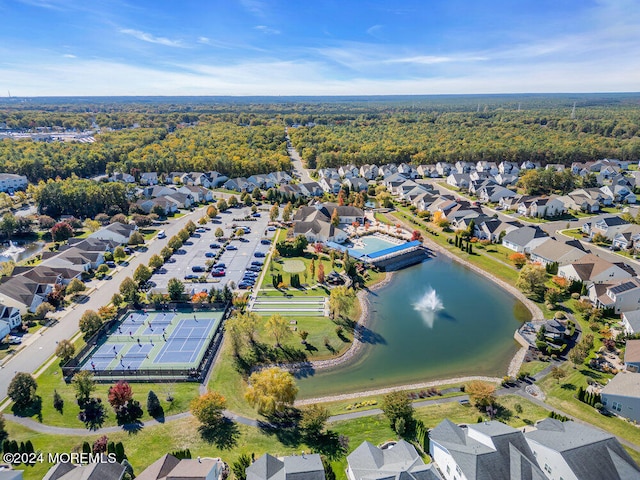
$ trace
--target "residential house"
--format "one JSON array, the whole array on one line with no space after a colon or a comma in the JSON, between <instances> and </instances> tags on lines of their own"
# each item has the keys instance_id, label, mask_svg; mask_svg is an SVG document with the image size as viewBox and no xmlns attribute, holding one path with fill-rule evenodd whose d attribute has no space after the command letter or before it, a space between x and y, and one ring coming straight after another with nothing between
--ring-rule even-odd
<instances>
[{"instance_id":1,"label":"residential house","mask_svg":"<svg viewBox=\"0 0 640 480\"><path fill-rule=\"evenodd\" d=\"M9 277L3 277L0 281L0 303L7 307L16 307L22 315L28 312L35 312L38 306L42 303L46 301L49 294L52 290L52 285L48 283L42 283L33 280L23 275L16 275Z\"/></svg>"},{"instance_id":2,"label":"residential house","mask_svg":"<svg viewBox=\"0 0 640 480\"><path fill-rule=\"evenodd\" d=\"M446 419L429 432L429 454L445 480L546 480L545 475L540 468L533 453L521 431L497 421L469 424L463 428Z\"/></svg>"},{"instance_id":3,"label":"residential house","mask_svg":"<svg viewBox=\"0 0 640 480\"><path fill-rule=\"evenodd\" d=\"M506 161L502 161L498 166L498 169L500 174L510 174L516 176L519 174L520 169L516 163Z\"/></svg>"},{"instance_id":4,"label":"residential house","mask_svg":"<svg viewBox=\"0 0 640 480\"><path fill-rule=\"evenodd\" d=\"M492 176L493 176L501 172L495 162L481 161L476 162L476 171L479 172L487 173Z\"/></svg>"},{"instance_id":5,"label":"residential house","mask_svg":"<svg viewBox=\"0 0 640 480\"><path fill-rule=\"evenodd\" d=\"M268 175L274 183L276 185L281 185L288 184L294 179L287 172L281 171L276 171L278 172L273 172Z\"/></svg>"},{"instance_id":6,"label":"residential house","mask_svg":"<svg viewBox=\"0 0 640 480\"><path fill-rule=\"evenodd\" d=\"M394 444L388 445L384 448L377 447L366 440L347 457L348 468L346 473L348 480L396 479L417 480L441 480L442 478L433 463L425 464L413 445L402 439Z\"/></svg>"},{"instance_id":7,"label":"residential house","mask_svg":"<svg viewBox=\"0 0 640 480\"><path fill-rule=\"evenodd\" d=\"M364 178L356 177L348 177L343 183L352 191L359 192L368 190L368 182Z\"/></svg>"},{"instance_id":8,"label":"residential house","mask_svg":"<svg viewBox=\"0 0 640 480\"><path fill-rule=\"evenodd\" d=\"M246 178L242 177L237 177L227 180L223 185L225 189L232 190L239 192L245 191L250 193L258 186L251 182Z\"/></svg>"},{"instance_id":9,"label":"residential house","mask_svg":"<svg viewBox=\"0 0 640 480\"><path fill-rule=\"evenodd\" d=\"M92 238L116 242L121 245L127 245L132 234L139 229L135 224L123 224L119 222L115 222L101 228L95 232L91 233L87 238Z\"/></svg>"},{"instance_id":10,"label":"residential house","mask_svg":"<svg viewBox=\"0 0 640 480\"><path fill-rule=\"evenodd\" d=\"M277 187L277 190L288 196L297 198L304 195L301 188L298 184L282 184Z\"/></svg>"},{"instance_id":11,"label":"residential house","mask_svg":"<svg viewBox=\"0 0 640 480\"><path fill-rule=\"evenodd\" d=\"M245 470L246 476L246 480L325 480L325 474L321 458L319 454L307 454L286 456L281 458L277 458L267 453L260 457Z\"/></svg>"},{"instance_id":12,"label":"residential house","mask_svg":"<svg viewBox=\"0 0 640 480\"><path fill-rule=\"evenodd\" d=\"M439 197L429 192L427 193L423 193L418 195L411 200L411 203L416 207L418 211L422 211L427 210L430 205L439 198Z\"/></svg>"},{"instance_id":13,"label":"residential house","mask_svg":"<svg viewBox=\"0 0 640 480\"><path fill-rule=\"evenodd\" d=\"M23 470L16 470L11 467L7 467L0 470L0 480L23 480Z\"/></svg>"},{"instance_id":14,"label":"residential house","mask_svg":"<svg viewBox=\"0 0 640 480\"><path fill-rule=\"evenodd\" d=\"M398 173L398 168L395 164L391 163L392 164L388 164L380 166L378 172L379 176L382 176L384 180L385 179L397 173Z\"/></svg>"},{"instance_id":15,"label":"residential house","mask_svg":"<svg viewBox=\"0 0 640 480\"><path fill-rule=\"evenodd\" d=\"M341 182L335 178L329 177L322 177L319 182L320 186L324 192L335 194L338 194L342 186Z\"/></svg>"},{"instance_id":16,"label":"residential house","mask_svg":"<svg viewBox=\"0 0 640 480\"><path fill-rule=\"evenodd\" d=\"M633 248L637 248L640 244L640 225L630 224L626 225L624 229L619 231L613 236L612 243L612 248L617 248L623 250L629 250Z\"/></svg>"},{"instance_id":17,"label":"residential house","mask_svg":"<svg viewBox=\"0 0 640 480\"><path fill-rule=\"evenodd\" d=\"M175 184L184 183L183 180L188 174L184 172L171 172L167 175L166 179L166 183L169 184Z\"/></svg>"},{"instance_id":18,"label":"residential house","mask_svg":"<svg viewBox=\"0 0 640 480\"><path fill-rule=\"evenodd\" d=\"M450 174L453 167L451 164L444 162L437 162L436 165L436 170L439 176L444 177L446 177Z\"/></svg>"},{"instance_id":19,"label":"residential house","mask_svg":"<svg viewBox=\"0 0 640 480\"><path fill-rule=\"evenodd\" d=\"M318 203L311 206L302 206L294 215L294 224L293 231L294 235L304 235L311 242L333 242L342 243L348 238L347 234L341 227L332 225L331 220L334 211L337 211L340 226L350 225L355 222L364 223L364 214L363 210L355 207L347 206L339 206L334 203Z\"/></svg>"},{"instance_id":20,"label":"residential house","mask_svg":"<svg viewBox=\"0 0 640 480\"><path fill-rule=\"evenodd\" d=\"M543 326L544 328L544 337L549 341L556 343L560 341L564 340L568 333L566 323L553 318L544 322Z\"/></svg>"},{"instance_id":21,"label":"residential house","mask_svg":"<svg viewBox=\"0 0 640 480\"><path fill-rule=\"evenodd\" d=\"M166 454L146 468L136 476L136 480L221 480L223 476L224 464L219 458L211 458L183 459L179 460L174 456L170 454Z\"/></svg>"},{"instance_id":22,"label":"residential house","mask_svg":"<svg viewBox=\"0 0 640 480\"><path fill-rule=\"evenodd\" d=\"M340 179L340 174L339 174L337 169L333 168L321 168L323 169L318 169L317 171L319 178L330 178L338 180Z\"/></svg>"},{"instance_id":23,"label":"residential house","mask_svg":"<svg viewBox=\"0 0 640 480\"><path fill-rule=\"evenodd\" d=\"M351 164L343 166L342 166L338 168L338 174L339 174L341 178L346 178L344 179L358 177L359 175L359 169L355 165Z\"/></svg>"},{"instance_id":24,"label":"residential house","mask_svg":"<svg viewBox=\"0 0 640 480\"><path fill-rule=\"evenodd\" d=\"M533 163L535 162L528 161L524 161L520 166L520 170L530 170L538 168L540 168L540 166L539 162Z\"/></svg>"},{"instance_id":25,"label":"residential house","mask_svg":"<svg viewBox=\"0 0 640 480\"><path fill-rule=\"evenodd\" d=\"M308 182L304 183L297 184L300 188L301 192L304 196L322 196L324 192L322 188L318 182Z\"/></svg>"},{"instance_id":26,"label":"residential house","mask_svg":"<svg viewBox=\"0 0 640 480\"><path fill-rule=\"evenodd\" d=\"M224 184L224 183L230 179L227 176L216 171L210 171L208 172L207 173L207 177L208 176L211 188L217 188Z\"/></svg>"},{"instance_id":27,"label":"residential house","mask_svg":"<svg viewBox=\"0 0 640 480\"><path fill-rule=\"evenodd\" d=\"M135 183L135 178L133 175L125 173L118 172L114 172L112 175L107 178L108 183L109 182L117 182L130 183Z\"/></svg>"},{"instance_id":28,"label":"residential house","mask_svg":"<svg viewBox=\"0 0 640 480\"><path fill-rule=\"evenodd\" d=\"M521 215L534 218L545 218L554 217L566 213L566 209L564 203L556 197L535 197L521 202L519 203L517 211Z\"/></svg>"},{"instance_id":29,"label":"residential house","mask_svg":"<svg viewBox=\"0 0 640 480\"><path fill-rule=\"evenodd\" d=\"M621 262L617 263L611 263L591 253L584 256L577 261L566 265L560 266L558 270L558 275L569 280L576 281L581 281L588 285L592 283L611 283L620 280L625 280L635 276L635 272L625 264Z\"/></svg>"},{"instance_id":30,"label":"residential house","mask_svg":"<svg viewBox=\"0 0 640 480\"><path fill-rule=\"evenodd\" d=\"M200 203L211 202L213 199L213 195L212 191L207 188L201 186L193 185L186 185L177 189L177 192L187 195L191 195L194 203Z\"/></svg>"},{"instance_id":31,"label":"residential house","mask_svg":"<svg viewBox=\"0 0 640 480\"><path fill-rule=\"evenodd\" d=\"M532 197L520 195L516 195L515 197L504 197L500 199L498 203L500 208L506 211L514 211L518 209L519 204L523 201Z\"/></svg>"},{"instance_id":32,"label":"residential house","mask_svg":"<svg viewBox=\"0 0 640 480\"><path fill-rule=\"evenodd\" d=\"M590 213L597 213L600 209L600 202L586 195L574 193L573 192L566 195L557 197L557 199L563 203L566 210L570 211Z\"/></svg>"},{"instance_id":33,"label":"residential house","mask_svg":"<svg viewBox=\"0 0 640 480\"><path fill-rule=\"evenodd\" d=\"M508 232L502 239L502 245L518 253L529 253L539 245L548 240L547 233L536 226L526 226Z\"/></svg>"},{"instance_id":34,"label":"residential house","mask_svg":"<svg viewBox=\"0 0 640 480\"><path fill-rule=\"evenodd\" d=\"M392 193L394 188L408 181L408 178L402 174L396 172L390 175L385 177L383 181L383 185Z\"/></svg>"},{"instance_id":35,"label":"residential house","mask_svg":"<svg viewBox=\"0 0 640 480\"><path fill-rule=\"evenodd\" d=\"M401 163L398 167L398 173L400 173L406 176L411 179L416 179L419 175L418 173L414 167L410 165L405 163Z\"/></svg>"},{"instance_id":36,"label":"residential house","mask_svg":"<svg viewBox=\"0 0 640 480\"><path fill-rule=\"evenodd\" d=\"M447 184L457 188L464 189L469 188L471 180L469 173L451 173L446 179Z\"/></svg>"},{"instance_id":37,"label":"residential house","mask_svg":"<svg viewBox=\"0 0 640 480\"><path fill-rule=\"evenodd\" d=\"M247 181L264 190L275 187L276 183L270 175L266 174L258 174L247 177Z\"/></svg>"},{"instance_id":38,"label":"residential house","mask_svg":"<svg viewBox=\"0 0 640 480\"><path fill-rule=\"evenodd\" d=\"M530 258L532 262L536 262L546 266L556 264L559 266L577 261L588 253L581 248L580 242L562 242L549 238L532 249Z\"/></svg>"},{"instance_id":39,"label":"residential house","mask_svg":"<svg viewBox=\"0 0 640 480\"><path fill-rule=\"evenodd\" d=\"M626 340L625 346L624 359L624 363L627 371L633 372L637 373L640 369L640 340L636 339ZM640 312L640 310L636 310L635 312Z\"/></svg>"},{"instance_id":40,"label":"residential house","mask_svg":"<svg viewBox=\"0 0 640 480\"><path fill-rule=\"evenodd\" d=\"M476 224L474 230L474 236L481 240L489 240L493 243L496 243L500 241L500 236L505 235L514 230L520 229L523 225L516 221L504 222L496 218L492 218L484 221L480 224Z\"/></svg>"},{"instance_id":41,"label":"residential house","mask_svg":"<svg viewBox=\"0 0 640 480\"><path fill-rule=\"evenodd\" d=\"M441 195L433 202L429 205L427 209L432 215L439 211L441 212L444 218L447 218L447 214L448 214L454 209L458 207L458 201L451 195Z\"/></svg>"},{"instance_id":42,"label":"residential house","mask_svg":"<svg viewBox=\"0 0 640 480\"><path fill-rule=\"evenodd\" d=\"M106 460L100 462L90 463L83 465L77 465L70 463L59 463L51 467L43 478L44 480L121 480L124 476L126 470L125 466L119 463L112 463Z\"/></svg>"},{"instance_id":43,"label":"residential house","mask_svg":"<svg viewBox=\"0 0 640 480\"><path fill-rule=\"evenodd\" d=\"M640 421L640 373L634 372L622 371L615 375L601 390L601 402L607 411L636 422Z\"/></svg>"},{"instance_id":44,"label":"residential house","mask_svg":"<svg viewBox=\"0 0 640 480\"><path fill-rule=\"evenodd\" d=\"M626 203L635 204L637 199L635 194L633 193L633 189L625 185L617 184L613 185L607 185L600 188L605 196L613 198L614 202L619 203Z\"/></svg>"},{"instance_id":45,"label":"residential house","mask_svg":"<svg viewBox=\"0 0 640 480\"><path fill-rule=\"evenodd\" d=\"M26 189L28 185L28 181L26 176L9 173L0 173L0 192L12 192L18 190L22 190Z\"/></svg>"},{"instance_id":46,"label":"residential house","mask_svg":"<svg viewBox=\"0 0 640 480\"><path fill-rule=\"evenodd\" d=\"M591 238L598 233L612 241L616 234L622 231L625 231L629 222L616 215L603 215L597 217L589 222L585 222L582 227L582 231L587 234Z\"/></svg>"},{"instance_id":47,"label":"residential house","mask_svg":"<svg viewBox=\"0 0 640 480\"><path fill-rule=\"evenodd\" d=\"M480 201L486 203L499 203L501 199L507 197L511 197L511 198L516 196L516 192L513 191L501 186L497 185L491 185L480 188L479 192L477 190L477 195Z\"/></svg>"},{"instance_id":48,"label":"residential house","mask_svg":"<svg viewBox=\"0 0 640 480\"><path fill-rule=\"evenodd\" d=\"M640 468L619 442L614 435L585 424L572 421L563 422L548 418L537 423L535 430L527 431L524 435L529 447L533 453L538 464L543 470L548 479L559 480L636 480L640 479Z\"/></svg>"},{"instance_id":49,"label":"residential house","mask_svg":"<svg viewBox=\"0 0 640 480\"><path fill-rule=\"evenodd\" d=\"M359 172L359 176L365 179L366 180L374 180L377 178L378 174L378 169L377 165L364 165L360 167Z\"/></svg>"},{"instance_id":50,"label":"residential house","mask_svg":"<svg viewBox=\"0 0 640 480\"><path fill-rule=\"evenodd\" d=\"M636 277L612 283L591 284L588 288L588 294L589 298L596 307L601 308L613 309L615 313L620 313L626 311L635 310L640 308L640 279Z\"/></svg>"},{"instance_id":51,"label":"residential house","mask_svg":"<svg viewBox=\"0 0 640 480\"><path fill-rule=\"evenodd\" d=\"M436 165L419 165L416 169L416 171L419 176L423 178L435 178L439 177L439 175L435 166Z\"/></svg>"},{"instance_id":52,"label":"residential house","mask_svg":"<svg viewBox=\"0 0 640 480\"><path fill-rule=\"evenodd\" d=\"M464 174L468 174L475 170L475 164L471 162L461 161L457 161L454 166L457 171L457 173Z\"/></svg>"},{"instance_id":53,"label":"residential house","mask_svg":"<svg viewBox=\"0 0 640 480\"><path fill-rule=\"evenodd\" d=\"M479 171L473 170L469 175L469 177L472 182L475 181L491 180L494 184L495 183L493 179L494 177L488 172Z\"/></svg>"},{"instance_id":54,"label":"residential house","mask_svg":"<svg viewBox=\"0 0 640 480\"><path fill-rule=\"evenodd\" d=\"M640 332L640 309L622 312L621 317L621 323L623 327L625 334L629 335L633 335Z\"/></svg>"},{"instance_id":55,"label":"residential house","mask_svg":"<svg viewBox=\"0 0 640 480\"><path fill-rule=\"evenodd\" d=\"M565 165L561 164L548 164L545 166L545 170L553 170L556 172L561 172L565 170Z\"/></svg>"},{"instance_id":56,"label":"residential house","mask_svg":"<svg viewBox=\"0 0 640 480\"><path fill-rule=\"evenodd\" d=\"M21 315L19 309L13 307L7 306L0 304L0 322L5 323L9 328L9 330L13 330L21 325L22 321Z\"/></svg>"},{"instance_id":57,"label":"residential house","mask_svg":"<svg viewBox=\"0 0 640 480\"><path fill-rule=\"evenodd\" d=\"M178 210L177 204L168 200L166 197L162 196L161 197L148 199L142 199L137 201L136 204L141 210L147 214L151 213L155 209L153 208L157 206L162 209L164 215L169 215L169 214L177 212Z\"/></svg>"},{"instance_id":58,"label":"residential house","mask_svg":"<svg viewBox=\"0 0 640 480\"><path fill-rule=\"evenodd\" d=\"M157 172L144 172L140 174L140 178L139 182L141 185L150 186L158 185L159 181Z\"/></svg>"},{"instance_id":59,"label":"residential house","mask_svg":"<svg viewBox=\"0 0 640 480\"><path fill-rule=\"evenodd\" d=\"M174 203L180 209L187 209L191 207L194 202L192 194L187 194L181 193L177 191L169 195L166 195L165 198L169 201Z\"/></svg>"},{"instance_id":60,"label":"residential house","mask_svg":"<svg viewBox=\"0 0 640 480\"><path fill-rule=\"evenodd\" d=\"M144 196L148 198L156 198L164 196L169 195L176 192L175 188L164 186L154 186L143 189Z\"/></svg>"},{"instance_id":61,"label":"residential house","mask_svg":"<svg viewBox=\"0 0 640 480\"><path fill-rule=\"evenodd\" d=\"M516 185L518 180L518 175L504 173L499 173L493 177L494 181L498 184L502 186L511 186Z\"/></svg>"}]
</instances>

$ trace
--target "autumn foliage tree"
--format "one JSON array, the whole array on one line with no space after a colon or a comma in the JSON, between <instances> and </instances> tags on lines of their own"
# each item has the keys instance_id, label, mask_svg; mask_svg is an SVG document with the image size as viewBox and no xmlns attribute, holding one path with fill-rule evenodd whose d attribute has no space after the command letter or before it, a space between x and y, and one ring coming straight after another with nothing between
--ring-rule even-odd
<instances>
[{"instance_id":1,"label":"autumn foliage tree","mask_svg":"<svg viewBox=\"0 0 640 480\"><path fill-rule=\"evenodd\" d=\"M115 409L123 406L127 404L133 397L133 392L130 385L124 381L119 381L109 388L108 395L108 400L111 406Z\"/></svg>"},{"instance_id":2,"label":"autumn foliage tree","mask_svg":"<svg viewBox=\"0 0 640 480\"><path fill-rule=\"evenodd\" d=\"M65 241L72 237L73 237L74 233L73 228L66 222L59 222L52 227L50 231L52 239L56 242L60 242Z\"/></svg>"},{"instance_id":3,"label":"autumn foliage tree","mask_svg":"<svg viewBox=\"0 0 640 480\"><path fill-rule=\"evenodd\" d=\"M263 370L254 372L249 378L248 386L245 392L245 398L252 406L256 407L259 413L267 415L271 415L277 411L282 411L288 406L292 405L295 400L298 390L293 375L287 371L277 367L271 367Z\"/></svg>"},{"instance_id":4,"label":"autumn foliage tree","mask_svg":"<svg viewBox=\"0 0 640 480\"><path fill-rule=\"evenodd\" d=\"M210 391L198 397L192 401L190 405L191 413L206 427L214 427L220 424L223 418L223 412L226 407L226 398L219 393Z\"/></svg>"},{"instance_id":5,"label":"autumn foliage tree","mask_svg":"<svg viewBox=\"0 0 640 480\"><path fill-rule=\"evenodd\" d=\"M526 264L527 260L527 258L525 254L516 252L516 253L511 254L509 257L510 262L517 268L520 269Z\"/></svg>"},{"instance_id":6,"label":"autumn foliage tree","mask_svg":"<svg viewBox=\"0 0 640 480\"><path fill-rule=\"evenodd\" d=\"M479 406L486 407L492 405L495 401L495 394L496 388L494 384L478 380L469 382L465 386L465 393L467 393L475 404Z\"/></svg>"},{"instance_id":7,"label":"autumn foliage tree","mask_svg":"<svg viewBox=\"0 0 640 480\"><path fill-rule=\"evenodd\" d=\"M423 239L421 232L417 230L413 230L411 238L411 241L422 241Z\"/></svg>"}]
</instances>

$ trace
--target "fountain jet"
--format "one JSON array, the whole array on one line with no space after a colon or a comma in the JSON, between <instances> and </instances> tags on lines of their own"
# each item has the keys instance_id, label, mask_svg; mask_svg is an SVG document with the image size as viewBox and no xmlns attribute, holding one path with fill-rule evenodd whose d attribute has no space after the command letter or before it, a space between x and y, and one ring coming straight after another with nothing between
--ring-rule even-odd
<instances>
[{"instance_id":1,"label":"fountain jet","mask_svg":"<svg viewBox=\"0 0 640 480\"><path fill-rule=\"evenodd\" d=\"M436 313L444 308L441 300L433 288L429 287L422 297L418 302L413 304L414 310L419 312L428 328L432 328L435 320Z\"/></svg>"}]
</instances>

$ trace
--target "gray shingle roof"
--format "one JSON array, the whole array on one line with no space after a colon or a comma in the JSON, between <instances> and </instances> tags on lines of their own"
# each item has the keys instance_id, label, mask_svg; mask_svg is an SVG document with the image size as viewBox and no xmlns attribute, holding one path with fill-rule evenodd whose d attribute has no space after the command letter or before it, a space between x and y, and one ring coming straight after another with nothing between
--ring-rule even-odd
<instances>
[{"instance_id":1,"label":"gray shingle roof","mask_svg":"<svg viewBox=\"0 0 640 480\"><path fill-rule=\"evenodd\" d=\"M404 440L400 440L393 446L383 450L365 441L346 458L350 468L357 480L391 479L402 480L441 480L441 476L431 464L425 465L413 446Z\"/></svg>"},{"instance_id":2,"label":"gray shingle roof","mask_svg":"<svg viewBox=\"0 0 640 480\"><path fill-rule=\"evenodd\" d=\"M582 480L623 480L640 479L640 469L616 439L610 434L589 426L570 421L562 422L552 419L545 419L537 424L537 429L526 433L526 438L559 452L577 477Z\"/></svg>"},{"instance_id":3,"label":"gray shingle roof","mask_svg":"<svg viewBox=\"0 0 640 480\"><path fill-rule=\"evenodd\" d=\"M505 235L504 240L505 242L509 242L520 246L524 246L536 238L541 238L546 236L546 233L537 227L532 227L527 226L511 231Z\"/></svg>"},{"instance_id":4,"label":"gray shingle roof","mask_svg":"<svg viewBox=\"0 0 640 480\"><path fill-rule=\"evenodd\" d=\"M320 456L317 454L312 454L297 456L289 456L285 457L281 460L269 454L265 454L246 469L247 480L325 480L324 470Z\"/></svg>"}]
</instances>

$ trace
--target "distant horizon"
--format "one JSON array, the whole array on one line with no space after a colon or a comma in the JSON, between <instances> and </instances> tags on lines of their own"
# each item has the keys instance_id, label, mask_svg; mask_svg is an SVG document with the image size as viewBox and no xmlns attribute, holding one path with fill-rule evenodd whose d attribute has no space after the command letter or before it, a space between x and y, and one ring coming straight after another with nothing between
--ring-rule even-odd
<instances>
[{"instance_id":1,"label":"distant horizon","mask_svg":"<svg viewBox=\"0 0 640 480\"><path fill-rule=\"evenodd\" d=\"M0 93L11 91L18 98L85 96L333 96L368 95L431 95L575 92L634 92L640 87L640 10L636 0L524 0L447 1L401 0L330 1L292 5L284 0L233 0L209 2L185 0L178 5L167 0L103 0L95 3L84 0L0 0L3 23L0 35Z\"/></svg>"}]
</instances>

